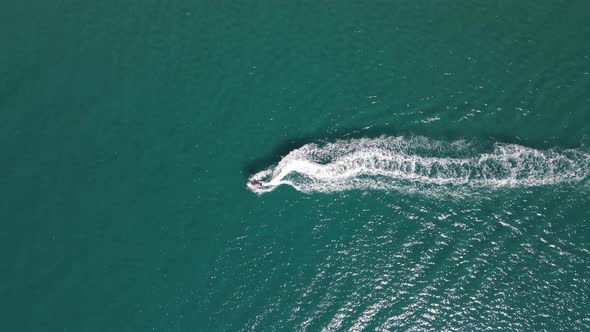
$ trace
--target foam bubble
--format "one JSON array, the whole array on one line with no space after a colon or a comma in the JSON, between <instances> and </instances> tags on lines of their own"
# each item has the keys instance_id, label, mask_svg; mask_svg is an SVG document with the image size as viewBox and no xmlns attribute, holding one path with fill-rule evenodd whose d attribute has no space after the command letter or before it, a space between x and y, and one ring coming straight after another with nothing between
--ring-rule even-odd
<instances>
[{"instance_id":1,"label":"foam bubble","mask_svg":"<svg viewBox=\"0 0 590 332\"><path fill-rule=\"evenodd\" d=\"M487 152L478 151L477 147L466 141L447 142L432 140L422 137L407 138L401 137L381 137L372 139L364 138L338 141L322 145L310 143L292 151L277 164L253 175L250 179L264 182L262 187L250 187L254 192L261 193L272 191L279 185L285 184L303 192L332 192L356 189L363 190L373 190L427 191L437 187L447 188L468 188L481 187L490 188L536 186L583 181L590 173L590 154L577 149L559 150L538 150L514 144L495 143Z\"/></svg>"}]
</instances>

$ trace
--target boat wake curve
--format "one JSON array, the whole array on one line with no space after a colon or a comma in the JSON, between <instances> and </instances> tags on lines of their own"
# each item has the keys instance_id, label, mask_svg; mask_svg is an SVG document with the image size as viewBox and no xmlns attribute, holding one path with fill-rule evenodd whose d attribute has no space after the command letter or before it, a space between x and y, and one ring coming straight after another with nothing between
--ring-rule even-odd
<instances>
[{"instance_id":1,"label":"boat wake curve","mask_svg":"<svg viewBox=\"0 0 590 332\"><path fill-rule=\"evenodd\" d=\"M401 137L381 137L372 139L364 138L338 141L322 145L311 143L290 152L275 165L253 175L249 180L249 188L259 194L269 192L281 185L289 185L301 192L333 192L349 190L377 190L428 191L437 187L450 188L465 188L484 187L488 188L538 186L583 181L590 173L590 154L577 149L559 150L539 150L515 144L495 143L489 151L478 151L474 145L464 141L447 142L433 140L422 137L405 138ZM255 181L259 181L258 185L250 185Z\"/></svg>"}]
</instances>

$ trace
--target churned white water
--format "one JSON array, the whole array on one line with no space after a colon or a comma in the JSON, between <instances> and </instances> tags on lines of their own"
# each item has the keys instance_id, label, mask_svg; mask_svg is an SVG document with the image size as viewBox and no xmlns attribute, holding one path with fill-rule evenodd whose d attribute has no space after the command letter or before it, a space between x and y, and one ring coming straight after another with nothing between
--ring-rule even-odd
<instances>
[{"instance_id":1,"label":"churned white water","mask_svg":"<svg viewBox=\"0 0 590 332\"><path fill-rule=\"evenodd\" d=\"M363 190L378 190L429 191L436 187L447 188L485 187L493 188L504 187L538 186L583 181L590 173L590 154L578 149L557 150L559 149L539 150L515 144L494 143L487 152L466 141L445 142L419 137L408 138L402 137L380 137L343 140L325 144L310 143L290 152L276 164L253 175L249 181L258 180L263 182L263 186L250 188L253 192L262 193L271 191L280 185L285 184L303 192L332 192L356 189Z\"/></svg>"}]
</instances>

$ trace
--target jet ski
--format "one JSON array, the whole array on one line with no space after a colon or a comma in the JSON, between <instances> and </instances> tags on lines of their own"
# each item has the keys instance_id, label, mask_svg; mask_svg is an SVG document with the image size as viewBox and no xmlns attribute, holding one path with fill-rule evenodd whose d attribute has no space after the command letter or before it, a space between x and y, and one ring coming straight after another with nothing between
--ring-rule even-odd
<instances>
[{"instance_id":1,"label":"jet ski","mask_svg":"<svg viewBox=\"0 0 590 332\"><path fill-rule=\"evenodd\" d=\"M249 186L254 187L262 187L263 185L263 183L262 182L257 180L253 180L248 183Z\"/></svg>"},{"instance_id":2,"label":"jet ski","mask_svg":"<svg viewBox=\"0 0 590 332\"><path fill-rule=\"evenodd\" d=\"M247 182L247 187L252 191L259 194L271 191L277 186L270 182L266 182L259 180L251 180Z\"/></svg>"}]
</instances>

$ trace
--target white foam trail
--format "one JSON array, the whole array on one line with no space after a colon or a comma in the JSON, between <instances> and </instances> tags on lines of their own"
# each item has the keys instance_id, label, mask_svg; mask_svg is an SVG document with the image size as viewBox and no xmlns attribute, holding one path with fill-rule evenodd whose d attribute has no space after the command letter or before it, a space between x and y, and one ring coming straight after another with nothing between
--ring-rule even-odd
<instances>
[{"instance_id":1,"label":"white foam trail","mask_svg":"<svg viewBox=\"0 0 590 332\"><path fill-rule=\"evenodd\" d=\"M488 153L477 153L476 147L465 141L446 142L432 140L422 137L407 138L401 137L382 137L371 139L364 138L338 141L321 146L317 144L308 144L292 151L277 164L252 176L249 181L258 180L264 183L259 187L249 186L251 190L257 193L263 193L271 191L281 184L287 184L302 192L331 192L355 189L366 190L371 189L413 191L429 190L435 187L449 188L482 187L494 188L505 187L537 186L581 181L590 175L590 154L577 149L559 150L538 150L514 144L496 143Z\"/></svg>"}]
</instances>

